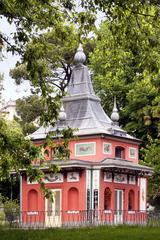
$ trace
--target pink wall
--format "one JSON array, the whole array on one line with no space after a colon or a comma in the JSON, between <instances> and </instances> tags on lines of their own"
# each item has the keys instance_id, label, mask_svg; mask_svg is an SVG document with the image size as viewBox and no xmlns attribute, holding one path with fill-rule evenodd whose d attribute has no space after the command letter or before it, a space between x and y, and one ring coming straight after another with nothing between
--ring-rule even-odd
<instances>
[{"instance_id":1,"label":"pink wall","mask_svg":"<svg viewBox=\"0 0 160 240\"><path fill-rule=\"evenodd\" d=\"M137 181L135 185L129 184L122 184L111 182L104 182L104 174L102 170L100 180L101 187L100 185L100 196L105 196L104 195L104 191L106 187L110 188L112 196L111 199L111 210L115 210L115 205L114 207L115 200L114 202L115 189L119 189L124 191L123 207L123 211L124 210L128 211L128 199L129 191L132 190L134 191L134 210L139 210L139 198L138 194L139 190L139 187ZM100 200L100 209L104 209L104 197L102 197Z\"/></svg>"},{"instance_id":2,"label":"pink wall","mask_svg":"<svg viewBox=\"0 0 160 240\"><path fill-rule=\"evenodd\" d=\"M49 189L62 189L62 210L66 211L68 208L69 203L68 202L68 193L70 188L75 188L78 190L79 196L79 210L84 210L86 207L85 194L86 196L86 176L85 171L81 171L83 172L80 172L80 178L79 182L67 182L66 174L65 173L64 182L62 183L50 183L46 184L46 187ZM29 211L28 200L28 194L30 190L36 190L38 194L38 202L37 211L45 211L45 200L43 192L40 189L38 184L27 184L26 178L27 177L23 176L22 181L22 200L23 198L22 205L22 211Z\"/></svg>"},{"instance_id":3,"label":"pink wall","mask_svg":"<svg viewBox=\"0 0 160 240\"><path fill-rule=\"evenodd\" d=\"M124 148L125 150L125 154L124 158L133 162L138 163L138 151L139 147L138 144L135 144L124 142L121 140L110 139L97 137L97 138L88 139L84 139L72 140L70 143L70 147L71 153L70 158L73 159L77 159L89 161L97 162L102 160L106 158L114 158L115 156L115 148L118 146L120 146ZM78 143L88 143L91 142L95 142L96 144L96 153L95 155L85 156L76 156L75 151L75 144ZM103 153L103 143L110 143L112 147L112 149L111 154L107 154ZM129 157L129 148L136 148L136 158L133 158Z\"/></svg>"}]
</instances>

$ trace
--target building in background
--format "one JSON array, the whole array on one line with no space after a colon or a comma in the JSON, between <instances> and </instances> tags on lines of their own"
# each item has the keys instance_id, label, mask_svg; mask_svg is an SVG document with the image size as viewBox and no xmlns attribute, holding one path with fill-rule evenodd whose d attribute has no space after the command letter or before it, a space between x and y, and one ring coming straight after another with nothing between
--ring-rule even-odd
<instances>
[{"instance_id":1,"label":"building in background","mask_svg":"<svg viewBox=\"0 0 160 240\"><path fill-rule=\"evenodd\" d=\"M10 100L7 102L2 104L2 107L0 109L0 114L7 120L8 120L12 121L14 118L14 116L17 116L16 107L16 101Z\"/></svg>"},{"instance_id":2,"label":"building in background","mask_svg":"<svg viewBox=\"0 0 160 240\"><path fill-rule=\"evenodd\" d=\"M140 140L133 137L119 127L119 115L115 100L111 118L108 117L102 108L99 98L95 95L87 66L84 65L86 57L81 47L79 47L74 57L75 65L73 69L67 96L63 98L64 109L61 110L56 127L48 126L47 128L41 127L35 132L31 136L32 141L37 145L43 143L48 132L54 132L59 128L61 129L69 127L76 129L75 134L76 138L70 141L69 147L71 152L69 161L56 160L54 153L54 149L49 149L49 154L44 167L44 179L45 187L49 189L53 192L54 200L53 202L44 197L37 182L30 182L24 170L21 177L21 204L22 220L24 224L41 224L45 226L55 227L56 226L98 224L127 223L145 223L146 217L147 177L151 174L152 170L148 167L138 164L138 154ZM58 164L61 168L60 172L54 174L49 172L49 164Z\"/></svg>"}]
</instances>

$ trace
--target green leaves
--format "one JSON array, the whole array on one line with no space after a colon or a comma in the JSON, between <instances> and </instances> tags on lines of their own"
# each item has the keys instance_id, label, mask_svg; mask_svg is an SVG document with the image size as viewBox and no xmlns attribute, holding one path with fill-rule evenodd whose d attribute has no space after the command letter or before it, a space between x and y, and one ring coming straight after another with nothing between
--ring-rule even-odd
<instances>
[{"instance_id":1,"label":"green leaves","mask_svg":"<svg viewBox=\"0 0 160 240\"><path fill-rule=\"evenodd\" d=\"M25 168L30 165L35 158L37 158L39 151L39 149L35 146L28 140L25 139L22 133L22 131L19 125L15 122L7 122L3 119L0 119L0 141L1 145L0 152L0 178L8 178L10 174L11 171L19 172L19 169Z\"/></svg>"},{"instance_id":2,"label":"green leaves","mask_svg":"<svg viewBox=\"0 0 160 240\"><path fill-rule=\"evenodd\" d=\"M90 57L90 61L94 77L94 85L98 94L101 97L102 103L105 109L111 111L113 107L113 96L117 96L117 101L120 112L120 124L132 135L143 140L142 146L146 147L139 153L145 164L155 167L153 178L149 181L150 188L150 197L157 193L159 181L159 150L160 109L159 105L160 101L159 95L160 63L160 55L159 46L160 32L158 27L160 23L157 14L159 11L159 6L153 6L151 2L143 3L133 1L120 5L121 1L114 6L112 5L111 13L112 17L111 19L105 21L96 32L97 36L96 47Z\"/></svg>"},{"instance_id":3,"label":"green leaves","mask_svg":"<svg viewBox=\"0 0 160 240\"><path fill-rule=\"evenodd\" d=\"M23 99L18 99L16 102L16 109L18 117L16 117L16 122L17 120L20 124L23 130L24 135L27 135L34 132L40 125L40 118L44 111L44 107L42 101L42 99L36 95L32 95L28 97L24 97Z\"/></svg>"},{"instance_id":4,"label":"green leaves","mask_svg":"<svg viewBox=\"0 0 160 240\"><path fill-rule=\"evenodd\" d=\"M131 10L126 8L123 12L118 6L113 7L112 12L116 17L111 20L106 20L97 31L97 38L96 47L90 59L91 65L94 72L94 84L97 92L102 99L102 103L107 110L111 111L113 104L113 95L117 96L118 108L119 106L121 117L121 123L129 132L142 139L147 140L146 133L155 135L158 123L157 119L153 115L153 106L155 103L155 99L159 92L159 88L155 83L159 77L159 72L158 70L160 66L159 39L160 33L157 27L159 23L159 19L153 19L153 16L156 12L156 7L145 5L137 5L139 12L136 14L131 14Z\"/></svg>"}]
</instances>

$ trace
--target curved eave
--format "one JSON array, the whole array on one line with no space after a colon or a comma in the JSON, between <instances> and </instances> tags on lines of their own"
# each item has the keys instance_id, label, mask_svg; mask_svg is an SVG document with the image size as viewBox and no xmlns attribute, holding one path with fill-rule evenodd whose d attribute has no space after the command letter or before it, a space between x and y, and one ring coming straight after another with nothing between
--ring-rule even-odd
<instances>
[{"instance_id":1,"label":"curved eave","mask_svg":"<svg viewBox=\"0 0 160 240\"><path fill-rule=\"evenodd\" d=\"M102 163L101 166L104 170L108 170L110 169L114 170L113 169L117 171L127 170L129 171L133 171L140 175L143 174L141 175L151 176L153 173L153 168L135 163L132 162L127 160L117 159L105 159L100 163Z\"/></svg>"},{"instance_id":2,"label":"curved eave","mask_svg":"<svg viewBox=\"0 0 160 240\"><path fill-rule=\"evenodd\" d=\"M139 139L135 138L131 138L119 136L115 136L110 134L104 133L89 133L91 134L87 134L81 135L83 134L76 135L74 135L80 139L84 138L97 137L107 138L114 139L118 140L118 139L124 142L127 142L134 143L139 145L143 142ZM46 139L46 135L40 135L42 136L38 135L40 136L32 138L30 139L34 142L39 141L44 141ZM56 136L54 137L53 135L52 139L56 139L57 138Z\"/></svg>"},{"instance_id":3,"label":"curved eave","mask_svg":"<svg viewBox=\"0 0 160 240\"><path fill-rule=\"evenodd\" d=\"M101 169L105 171L110 171L127 173L136 174L140 176L151 176L153 172L153 168L146 166L134 163L130 161L126 160L111 158L107 158L109 159L105 159L100 162L85 161L83 160L74 159L66 161L54 160L47 162L47 160L44 166L40 166L39 164L35 165L34 164L34 168L39 168L44 171L48 171L50 167L51 163L60 167L62 172L63 171L65 170L68 171L78 170L89 169ZM25 169L20 170L23 171L25 171Z\"/></svg>"}]
</instances>

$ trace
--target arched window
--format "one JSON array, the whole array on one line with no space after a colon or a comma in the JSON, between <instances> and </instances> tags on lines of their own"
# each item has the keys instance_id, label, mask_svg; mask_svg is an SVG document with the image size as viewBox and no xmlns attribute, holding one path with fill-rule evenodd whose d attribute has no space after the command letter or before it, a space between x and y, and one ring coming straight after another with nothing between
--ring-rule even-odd
<instances>
[{"instance_id":1,"label":"arched window","mask_svg":"<svg viewBox=\"0 0 160 240\"><path fill-rule=\"evenodd\" d=\"M111 192L110 188L105 188L104 193L104 210L110 210L111 208Z\"/></svg>"},{"instance_id":2,"label":"arched window","mask_svg":"<svg viewBox=\"0 0 160 240\"><path fill-rule=\"evenodd\" d=\"M37 211L38 209L38 194L36 190L30 190L28 193L28 211Z\"/></svg>"},{"instance_id":3,"label":"arched window","mask_svg":"<svg viewBox=\"0 0 160 240\"><path fill-rule=\"evenodd\" d=\"M125 157L125 149L123 147L119 146L118 145L115 149L115 157L118 158L124 159Z\"/></svg>"},{"instance_id":4,"label":"arched window","mask_svg":"<svg viewBox=\"0 0 160 240\"><path fill-rule=\"evenodd\" d=\"M128 200L128 210L130 211L134 210L134 191L132 190L129 191Z\"/></svg>"},{"instance_id":5,"label":"arched window","mask_svg":"<svg viewBox=\"0 0 160 240\"><path fill-rule=\"evenodd\" d=\"M77 188L72 187L72 188L69 189L68 194L68 210L79 210L79 193Z\"/></svg>"}]
</instances>

